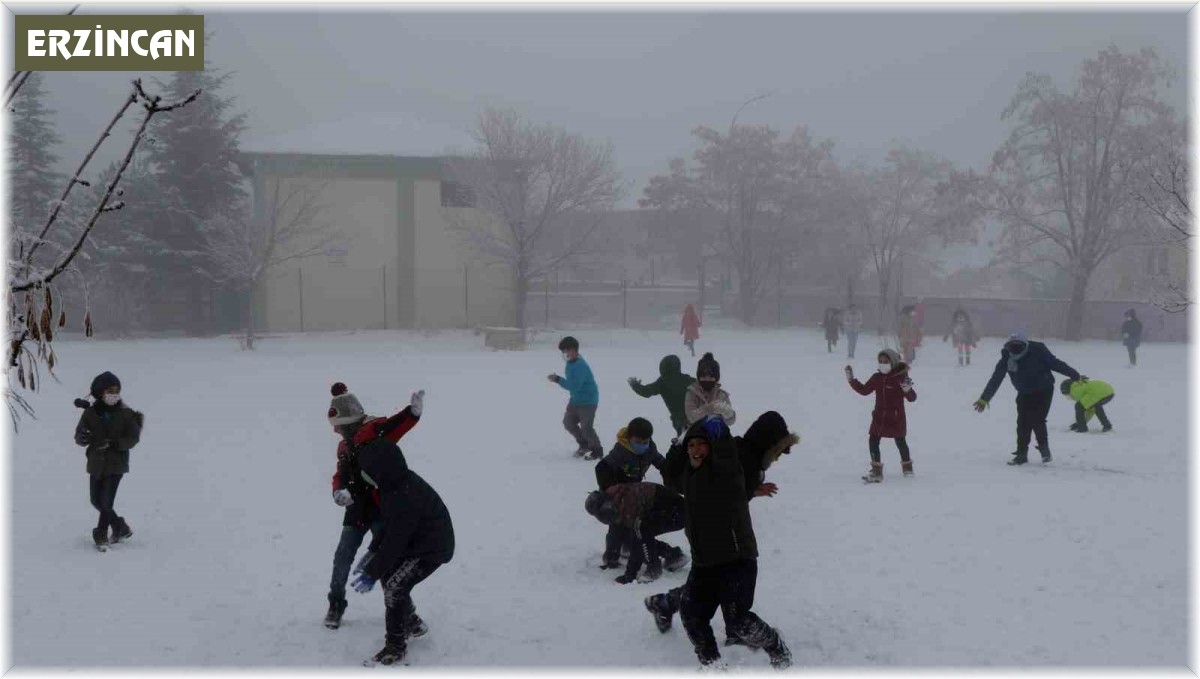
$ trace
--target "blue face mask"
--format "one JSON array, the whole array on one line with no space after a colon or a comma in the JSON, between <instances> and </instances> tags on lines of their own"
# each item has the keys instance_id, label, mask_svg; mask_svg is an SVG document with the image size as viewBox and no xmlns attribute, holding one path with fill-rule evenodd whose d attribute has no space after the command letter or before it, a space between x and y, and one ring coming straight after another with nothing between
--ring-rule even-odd
<instances>
[{"instance_id":1,"label":"blue face mask","mask_svg":"<svg viewBox=\"0 0 1200 679\"><path fill-rule=\"evenodd\" d=\"M648 451L650 447L650 442L644 443L630 443L631 447L634 453L638 455L643 455Z\"/></svg>"}]
</instances>

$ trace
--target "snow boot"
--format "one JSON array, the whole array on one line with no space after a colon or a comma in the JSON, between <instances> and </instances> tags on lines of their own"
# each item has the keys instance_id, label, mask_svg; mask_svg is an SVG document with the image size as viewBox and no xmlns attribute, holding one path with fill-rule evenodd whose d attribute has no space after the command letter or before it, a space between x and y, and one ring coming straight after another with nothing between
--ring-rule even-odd
<instances>
[{"instance_id":1,"label":"snow boot","mask_svg":"<svg viewBox=\"0 0 1200 679\"><path fill-rule=\"evenodd\" d=\"M1019 450L1013 453L1014 458L1007 462L1008 465L1013 466L1023 465L1027 463L1027 450Z\"/></svg>"},{"instance_id":2,"label":"snow boot","mask_svg":"<svg viewBox=\"0 0 1200 679\"><path fill-rule=\"evenodd\" d=\"M576 458L583 458L589 452L587 448L583 446L580 446L574 451L573 456Z\"/></svg>"},{"instance_id":3,"label":"snow boot","mask_svg":"<svg viewBox=\"0 0 1200 679\"><path fill-rule=\"evenodd\" d=\"M1051 452L1047 449L1042 449L1038 448L1041 453L1042 463L1047 464L1053 461Z\"/></svg>"},{"instance_id":4,"label":"snow boot","mask_svg":"<svg viewBox=\"0 0 1200 679\"><path fill-rule=\"evenodd\" d=\"M674 572L686 567L690 560L689 556L679 547L672 547L668 552L663 567L669 572Z\"/></svg>"},{"instance_id":5,"label":"snow boot","mask_svg":"<svg viewBox=\"0 0 1200 679\"><path fill-rule=\"evenodd\" d=\"M407 651L405 646L396 645L388 642L383 649L378 652L370 659L364 662L364 665L371 666L378 664L387 666L403 662L406 657Z\"/></svg>"},{"instance_id":6,"label":"snow boot","mask_svg":"<svg viewBox=\"0 0 1200 679\"><path fill-rule=\"evenodd\" d=\"M1112 423L1109 424L1102 427L1102 432L1105 433L1111 432L1113 428L1111 424Z\"/></svg>"},{"instance_id":7,"label":"snow boot","mask_svg":"<svg viewBox=\"0 0 1200 679\"><path fill-rule=\"evenodd\" d=\"M603 452L600 450L594 450L586 452L583 458L585 460L590 461L599 460L603 456Z\"/></svg>"},{"instance_id":8,"label":"snow boot","mask_svg":"<svg viewBox=\"0 0 1200 679\"><path fill-rule=\"evenodd\" d=\"M117 519L112 526L112 532L111 543L117 543L129 539L133 534L131 529L123 517Z\"/></svg>"},{"instance_id":9,"label":"snow boot","mask_svg":"<svg viewBox=\"0 0 1200 679\"><path fill-rule=\"evenodd\" d=\"M666 594L657 594L649 596L644 599L644 604L647 610L652 614L656 626L660 633L665 633L671 629L672 625L673 614L670 609Z\"/></svg>"},{"instance_id":10,"label":"snow boot","mask_svg":"<svg viewBox=\"0 0 1200 679\"><path fill-rule=\"evenodd\" d=\"M763 647L768 654L772 668L779 670L784 670L791 666L792 662L792 655L790 650L777 630L775 630L775 639L773 643Z\"/></svg>"},{"instance_id":11,"label":"snow boot","mask_svg":"<svg viewBox=\"0 0 1200 679\"><path fill-rule=\"evenodd\" d=\"M725 639L723 643L724 647L741 646L747 646L747 644L740 638L732 634L727 631Z\"/></svg>"},{"instance_id":12,"label":"snow boot","mask_svg":"<svg viewBox=\"0 0 1200 679\"><path fill-rule=\"evenodd\" d=\"M908 461L902 461L902 471L904 477L912 477L914 474L912 464L912 460Z\"/></svg>"},{"instance_id":13,"label":"snow boot","mask_svg":"<svg viewBox=\"0 0 1200 679\"><path fill-rule=\"evenodd\" d=\"M335 598L332 594L329 597L329 607L324 620L324 625L330 629L338 629L344 613L349 603L344 598L340 599Z\"/></svg>"},{"instance_id":14,"label":"snow boot","mask_svg":"<svg viewBox=\"0 0 1200 679\"><path fill-rule=\"evenodd\" d=\"M872 461L870 471L862 477L863 483L880 483L883 479L883 466L881 462Z\"/></svg>"},{"instance_id":15,"label":"snow boot","mask_svg":"<svg viewBox=\"0 0 1200 679\"><path fill-rule=\"evenodd\" d=\"M417 638L422 637L428 633L429 629L427 625L418 615L414 613L409 618L406 625L406 636L409 638Z\"/></svg>"},{"instance_id":16,"label":"snow boot","mask_svg":"<svg viewBox=\"0 0 1200 679\"><path fill-rule=\"evenodd\" d=\"M663 569L660 559L656 557L649 560L643 570L636 578L639 583L646 583L653 582L661 577Z\"/></svg>"},{"instance_id":17,"label":"snow boot","mask_svg":"<svg viewBox=\"0 0 1200 679\"><path fill-rule=\"evenodd\" d=\"M100 528L94 528L92 532L93 540L96 548L100 551L106 551L109 545L108 530Z\"/></svg>"}]
</instances>

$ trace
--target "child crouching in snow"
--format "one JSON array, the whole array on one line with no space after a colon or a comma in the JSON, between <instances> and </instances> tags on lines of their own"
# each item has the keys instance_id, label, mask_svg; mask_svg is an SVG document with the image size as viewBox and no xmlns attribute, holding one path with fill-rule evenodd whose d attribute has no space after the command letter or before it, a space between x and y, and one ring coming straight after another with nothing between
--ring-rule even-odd
<instances>
[{"instance_id":1,"label":"child crouching in snow","mask_svg":"<svg viewBox=\"0 0 1200 679\"><path fill-rule=\"evenodd\" d=\"M123 475L129 472L129 451L139 442L144 420L143 415L122 402L120 380L112 372L105 372L94 378L90 386L91 404L82 399L75 399L75 405L84 409L75 431L75 443L86 448L86 471L90 477L90 502L99 513L98 523L92 534L97 549L105 550L110 543L109 530L112 530L111 542L115 543L132 537L132 532L125 520L114 511L115 497Z\"/></svg>"},{"instance_id":2,"label":"child crouching in snow","mask_svg":"<svg viewBox=\"0 0 1200 679\"><path fill-rule=\"evenodd\" d=\"M1083 376L1078 380L1066 379L1060 384L1060 392L1075 402L1075 422L1071 425L1070 430L1077 433L1086 433L1088 429L1087 422L1094 416L1099 420L1103 432L1108 432L1112 430L1112 425L1105 412L1104 406L1111 402L1115 396L1115 390L1111 385L1100 380L1094 380Z\"/></svg>"},{"instance_id":3,"label":"child crouching in snow","mask_svg":"<svg viewBox=\"0 0 1200 679\"><path fill-rule=\"evenodd\" d=\"M905 401L913 402L918 398L908 374L908 365L902 361L898 353L888 348L878 353L878 371L864 384L855 378L851 366L845 366L845 375L852 389L864 396L874 393L876 401L869 433L869 448L871 459L871 468L869 474L862 477L864 482L873 483L881 482L883 466L879 446L881 438L894 438L901 457L904 477L911 476L913 472L909 449L905 440L906 428Z\"/></svg>"},{"instance_id":4,"label":"child crouching in snow","mask_svg":"<svg viewBox=\"0 0 1200 679\"><path fill-rule=\"evenodd\" d=\"M617 583L628 584L636 578L643 582L652 582L661 576L664 559L669 557L662 548L666 545L657 540L657 536L683 529L685 520L683 497L659 484L638 482L610 485L605 492L591 491L585 502L585 510L602 523L623 528L636 536L624 574L614 579ZM669 560L669 570L676 570L687 564L687 558ZM644 562L646 569L642 577L637 574Z\"/></svg>"}]
</instances>

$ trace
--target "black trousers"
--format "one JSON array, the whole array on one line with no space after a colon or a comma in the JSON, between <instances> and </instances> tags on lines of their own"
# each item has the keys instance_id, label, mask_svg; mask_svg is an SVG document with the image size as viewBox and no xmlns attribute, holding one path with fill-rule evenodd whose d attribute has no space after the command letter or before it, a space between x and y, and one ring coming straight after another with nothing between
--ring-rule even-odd
<instances>
[{"instance_id":1,"label":"black trousers","mask_svg":"<svg viewBox=\"0 0 1200 679\"><path fill-rule=\"evenodd\" d=\"M411 623L417 614L411 596L411 590L440 567L441 563L417 558L407 558L402 561L398 567L382 579L386 609L385 613L386 641L387 645L406 649L406 642Z\"/></svg>"},{"instance_id":2,"label":"black trousers","mask_svg":"<svg viewBox=\"0 0 1200 679\"><path fill-rule=\"evenodd\" d=\"M1044 454L1049 451L1048 434L1046 419L1050 410L1054 393L1053 387L1043 390L1020 394L1016 397L1017 415L1017 450L1020 455L1027 455L1031 434L1036 438L1038 447Z\"/></svg>"},{"instance_id":3,"label":"black trousers","mask_svg":"<svg viewBox=\"0 0 1200 679\"><path fill-rule=\"evenodd\" d=\"M692 568L683 589L680 604L681 620L702 665L714 662L720 655L710 622L719 607L725 614L728 634L738 638L751 648L772 648L780 643L777 632L750 610L753 606L757 575L757 559L744 559L711 567Z\"/></svg>"},{"instance_id":4,"label":"black trousers","mask_svg":"<svg viewBox=\"0 0 1200 679\"><path fill-rule=\"evenodd\" d=\"M1130 364L1136 366L1137 362L1136 356L1137 346L1127 345L1127 350L1129 358Z\"/></svg>"},{"instance_id":5,"label":"black trousers","mask_svg":"<svg viewBox=\"0 0 1200 679\"><path fill-rule=\"evenodd\" d=\"M881 458L880 445L881 437L875 436L869 436L869 449L872 462L880 462ZM902 462L910 462L910 452L904 437L898 437L894 439L897 447L899 450Z\"/></svg>"},{"instance_id":6,"label":"black trousers","mask_svg":"<svg viewBox=\"0 0 1200 679\"><path fill-rule=\"evenodd\" d=\"M682 499L677 504L662 511L651 511L641 523L636 531L630 531L634 540L630 545L630 555L626 569L626 575L635 575L644 563L664 558L671 548L669 544L657 539L658 535L683 530L685 523L685 514Z\"/></svg>"},{"instance_id":7,"label":"black trousers","mask_svg":"<svg viewBox=\"0 0 1200 679\"><path fill-rule=\"evenodd\" d=\"M1104 410L1103 406L1108 404L1113 400L1113 396L1111 395L1098 402L1094 407L1096 417L1104 428L1110 428L1111 424ZM1082 429L1086 429L1086 412L1084 408L1080 403L1075 403L1075 409L1076 425Z\"/></svg>"},{"instance_id":8,"label":"black trousers","mask_svg":"<svg viewBox=\"0 0 1200 679\"><path fill-rule=\"evenodd\" d=\"M99 513L97 528L106 530L121 518L113 508L118 488L123 475L119 474L100 475L90 475L89 487L91 504Z\"/></svg>"}]
</instances>

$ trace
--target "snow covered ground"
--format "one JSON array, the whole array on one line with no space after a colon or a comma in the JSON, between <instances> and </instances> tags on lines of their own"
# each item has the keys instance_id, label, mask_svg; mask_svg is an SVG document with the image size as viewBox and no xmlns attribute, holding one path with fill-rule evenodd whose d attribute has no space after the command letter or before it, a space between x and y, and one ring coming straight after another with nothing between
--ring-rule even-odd
<instances>
[{"instance_id":1,"label":"snow covered ground","mask_svg":"<svg viewBox=\"0 0 1200 679\"><path fill-rule=\"evenodd\" d=\"M582 511L584 496L595 484L591 464L570 458L574 445L559 424L567 393L544 380L562 367L554 337L543 336L525 353L489 353L470 333L379 333L280 337L242 353L233 339L60 343L60 386L48 381L33 399L39 419L23 423L12 458L12 661L18 666L350 667L380 648L383 636L382 594L351 595L344 626L333 632L321 626L332 555L342 519L328 492L336 439L325 419L331 382L344 380L373 415L399 410L414 389L427 389L426 416L401 444L411 465L441 493L453 516L458 546L454 560L415 590L414 598L432 633L411 643L410 662L417 667L569 666L693 667L695 658L680 625L660 636L641 598L683 582L686 573L667 574L658 583L619 585L593 565L602 549L603 528ZM884 441L885 484L862 485L871 400L851 392L842 377L843 354L828 355L817 332L796 330L740 332L714 330L696 348L715 351L739 417L735 435L766 409L780 410L803 442L767 474L781 488L778 497L753 501L752 513L761 553L755 611L786 634L798 667L1019 665L1178 666L1187 663L1187 361L1185 345L1147 345L1133 370L1118 344L1050 342L1053 351L1084 373L1114 383L1113 433L1067 434L1072 408L1057 394L1051 417L1054 466L1007 467L1015 423L1012 386L1005 384L986 415L971 411L997 357L999 340L986 339L971 368L957 369L952 349L931 337L912 374L920 399L907 411L916 478L901 479L895 446ZM146 414L146 429L116 506L136 531L132 541L98 555L89 542L96 515L88 503L83 451L71 442L78 411L70 403L105 368L122 377L126 401ZM597 428L608 447L618 427L637 414L652 418L665 451L670 424L660 399L639 399L624 383L630 375L653 380L660 356L677 352L693 374L695 363L671 332L589 331L578 333L602 391ZM766 656L735 648L724 653L731 666L766 668ZM877 339L866 336L853 366L862 377L872 372ZM666 539L686 545L682 531Z\"/></svg>"}]
</instances>

